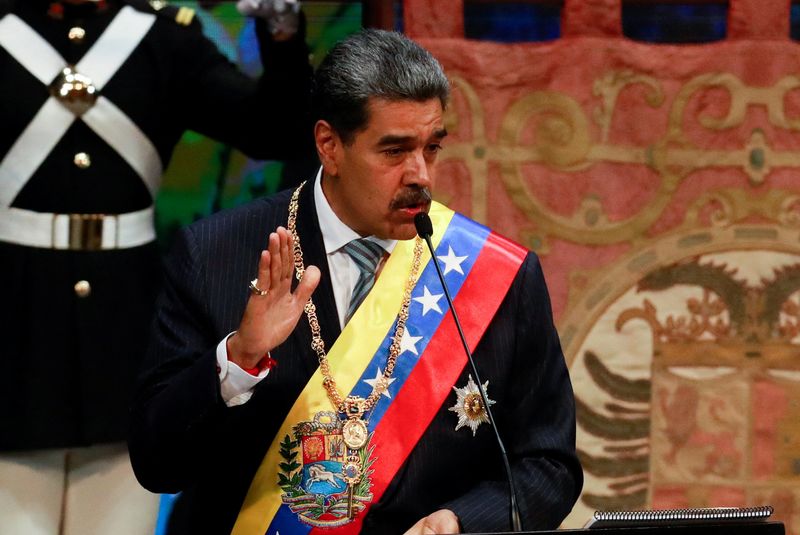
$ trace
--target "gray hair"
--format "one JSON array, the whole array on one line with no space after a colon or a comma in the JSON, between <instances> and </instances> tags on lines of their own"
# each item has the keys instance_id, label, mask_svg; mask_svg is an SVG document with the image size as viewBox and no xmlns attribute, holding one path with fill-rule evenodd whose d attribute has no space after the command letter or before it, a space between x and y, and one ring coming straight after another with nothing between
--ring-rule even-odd
<instances>
[{"instance_id":1,"label":"gray hair","mask_svg":"<svg viewBox=\"0 0 800 535\"><path fill-rule=\"evenodd\" d=\"M366 127L369 120L367 105L370 98L379 98L393 101L408 100L422 102L438 97L444 109L449 95L449 83L439 62L426 49L399 33L373 29L366 29L350 36L336 44L330 51L316 72L313 102L314 117L328 122L347 145L351 143L355 134Z\"/></svg>"}]
</instances>

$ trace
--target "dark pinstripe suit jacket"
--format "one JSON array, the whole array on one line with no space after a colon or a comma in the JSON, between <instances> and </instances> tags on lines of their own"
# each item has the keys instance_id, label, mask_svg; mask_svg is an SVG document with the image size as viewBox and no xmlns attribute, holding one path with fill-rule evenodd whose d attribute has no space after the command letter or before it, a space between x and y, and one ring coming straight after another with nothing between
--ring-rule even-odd
<instances>
[{"instance_id":1,"label":"dark pinstripe suit jacket","mask_svg":"<svg viewBox=\"0 0 800 535\"><path fill-rule=\"evenodd\" d=\"M153 492L182 492L173 523L173 533L229 533L255 471L290 406L317 366L306 319L302 318L294 333L272 353L279 363L257 387L249 403L228 409L221 400L215 366L215 348L218 342L237 327L248 296L247 283L255 274L259 254L270 231L286 222L290 192L284 192L198 222L183 231L168 262L166 287L159 303L147 365L133 406L130 454L139 482ZM474 355L482 379L489 380L491 397L496 400L495 414L512 462L525 530L555 528L570 510L582 487L582 472L575 453L575 422L573 393L553 321L546 287L537 257L530 252ZM480 426L475 438L469 429L454 430L458 417L446 409L455 403L455 392L441 406L432 423L379 502L373 506L364 522L363 533L401 533L422 517L442 507L455 510L465 531L487 532L509 530L507 485L493 434L487 425ZM313 188L308 185L301 196L298 229L307 265L318 265L323 278L314 296L327 348L340 334L328 268L313 202ZM467 381L466 369L456 384L462 387Z\"/></svg>"}]
</instances>

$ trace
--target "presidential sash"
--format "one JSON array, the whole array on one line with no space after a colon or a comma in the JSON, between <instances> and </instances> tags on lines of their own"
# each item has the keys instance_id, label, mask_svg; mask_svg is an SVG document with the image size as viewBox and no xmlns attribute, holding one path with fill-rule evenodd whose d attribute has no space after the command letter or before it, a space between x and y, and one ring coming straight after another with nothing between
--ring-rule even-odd
<instances>
[{"instance_id":1,"label":"presidential sash","mask_svg":"<svg viewBox=\"0 0 800 535\"><path fill-rule=\"evenodd\" d=\"M467 362L462 350L452 351L461 344L429 253L423 253L421 272L412 293L411 307L394 373L368 416L369 445L361 449L359 461L363 475L357 484L348 484L348 451L342 439L342 422L327 397L319 370L314 374L287 415L255 475L231 535L304 535L310 532L358 533L370 505L378 501L444 402ZM434 202L429 212L435 229L433 242L471 351L475 348L505 296L528 251L493 233L489 229ZM414 240L398 242L375 285L328 352L331 373L342 391L366 399L382 377L413 255Z\"/></svg>"}]
</instances>

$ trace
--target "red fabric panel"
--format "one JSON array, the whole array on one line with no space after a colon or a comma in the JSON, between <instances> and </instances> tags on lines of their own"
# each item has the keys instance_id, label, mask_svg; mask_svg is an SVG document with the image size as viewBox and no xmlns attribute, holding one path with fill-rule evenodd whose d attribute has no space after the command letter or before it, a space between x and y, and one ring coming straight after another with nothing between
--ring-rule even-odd
<instances>
[{"instance_id":1,"label":"red fabric panel","mask_svg":"<svg viewBox=\"0 0 800 535\"><path fill-rule=\"evenodd\" d=\"M728 39L785 39L789 38L790 18L790 8L791 0L769 0L769 9L765 9L765 0L731 0L729 5L728 22Z\"/></svg>"},{"instance_id":2,"label":"red fabric panel","mask_svg":"<svg viewBox=\"0 0 800 535\"><path fill-rule=\"evenodd\" d=\"M562 37L580 36L613 37L622 35L621 16L621 0L566 0L562 13Z\"/></svg>"},{"instance_id":3,"label":"red fabric panel","mask_svg":"<svg viewBox=\"0 0 800 535\"><path fill-rule=\"evenodd\" d=\"M412 38L419 37L457 38L464 37L463 0L432 1L428 0L404 0L404 16L405 34Z\"/></svg>"}]
</instances>

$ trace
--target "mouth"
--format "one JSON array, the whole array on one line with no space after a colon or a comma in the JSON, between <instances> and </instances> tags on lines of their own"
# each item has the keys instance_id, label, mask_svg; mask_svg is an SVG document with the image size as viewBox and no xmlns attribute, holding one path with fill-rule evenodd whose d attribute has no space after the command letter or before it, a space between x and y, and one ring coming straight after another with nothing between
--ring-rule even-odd
<instances>
[{"instance_id":1,"label":"mouth","mask_svg":"<svg viewBox=\"0 0 800 535\"><path fill-rule=\"evenodd\" d=\"M427 212L431 204L431 197L430 192L425 188L420 190L412 190L405 194L401 195L393 201L391 208L396 211L404 215L412 218L418 213L423 211Z\"/></svg>"},{"instance_id":2,"label":"mouth","mask_svg":"<svg viewBox=\"0 0 800 535\"><path fill-rule=\"evenodd\" d=\"M422 212L427 212L430 206L430 202L426 203L420 203L399 207L398 211L409 216L413 218L417 213Z\"/></svg>"}]
</instances>

